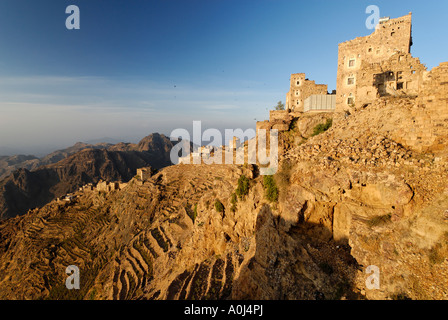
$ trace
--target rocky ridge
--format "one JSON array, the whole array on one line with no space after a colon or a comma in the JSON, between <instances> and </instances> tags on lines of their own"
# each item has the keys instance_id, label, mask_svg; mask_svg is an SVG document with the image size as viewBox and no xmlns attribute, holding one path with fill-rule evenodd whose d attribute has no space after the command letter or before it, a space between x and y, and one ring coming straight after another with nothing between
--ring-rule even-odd
<instances>
[{"instance_id":1,"label":"rocky ridge","mask_svg":"<svg viewBox=\"0 0 448 320\"><path fill-rule=\"evenodd\" d=\"M79 144L69 152L80 150L65 158L60 152L46 158L46 160L62 157L60 161L31 170L24 168L19 169L0 181L0 219L23 214L32 208L40 207L57 198L74 191L88 183L97 183L101 180L110 181L121 181L126 182L132 178L136 173L137 168L149 166L155 169L159 169L171 165L170 156L170 151L173 145L169 138L158 134L153 134L143 139L139 144L121 144L110 146L106 148L92 148L83 144Z\"/></svg>"},{"instance_id":2,"label":"rocky ridge","mask_svg":"<svg viewBox=\"0 0 448 320\"><path fill-rule=\"evenodd\" d=\"M293 120L290 130L280 134L282 150L279 169L274 178L278 193L278 200L267 200L265 178L258 175L257 165L178 165L165 168L143 182L135 176L123 190L107 193L95 191L80 193L75 203L67 204L52 202L21 217L12 218L0 223L0 299L57 299L399 299L447 299L448 233L448 199L446 150L423 153L394 138L405 128L385 123L382 112L390 113L389 119L399 119L408 106L406 100L386 100L386 111L374 105L348 116L334 115L332 129L313 137L311 124L322 122L331 115L310 115ZM65 267L77 264L81 273L81 290L70 291L65 288ZM372 289L367 286L367 266L377 266L380 272L380 289ZM244 193L238 184L242 176L248 177L248 188Z\"/></svg>"}]
</instances>

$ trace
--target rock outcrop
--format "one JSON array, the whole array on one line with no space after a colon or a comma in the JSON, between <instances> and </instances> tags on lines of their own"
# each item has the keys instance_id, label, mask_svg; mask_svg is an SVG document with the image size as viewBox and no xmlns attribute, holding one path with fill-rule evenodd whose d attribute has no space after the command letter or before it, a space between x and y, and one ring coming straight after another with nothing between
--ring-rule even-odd
<instances>
[{"instance_id":1,"label":"rock outcrop","mask_svg":"<svg viewBox=\"0 0 448 320\"><path fill-rule=\"evenodd\" d=\"M448 299L448 190L446 183L448 176L448 162L442 149L437 154L423 153L395 140L395 133L404 129L389 130L383 119L397 119L407 104L406 100L395 102L388 118L378 117L384 111L372 106L348 116L335 115L332 128L325 132L312 137L312 125L303 125L306 130L298 131L301 123L325 122L328 115L314 115L315 119L295 119L295 125L280 135L283 152L280 157L280 167L269 186L255 165L176 165L165 168L143 180L136 175L124 189L107 193L94 191L79 194L75 202L63 204L52 202L23 216L0 222L0 298L8 299L339 299ZM78 265L81 275L81 290L65 289L65 268L70 265ZM368 266L376 266L379 271L380 287L375 289L368 285ZM278 197L266 200L269 187L278 190ZM354 124L365 125L354 130ZM244 188L238 184L248 180Z\"/></svg>"}]
</instances>

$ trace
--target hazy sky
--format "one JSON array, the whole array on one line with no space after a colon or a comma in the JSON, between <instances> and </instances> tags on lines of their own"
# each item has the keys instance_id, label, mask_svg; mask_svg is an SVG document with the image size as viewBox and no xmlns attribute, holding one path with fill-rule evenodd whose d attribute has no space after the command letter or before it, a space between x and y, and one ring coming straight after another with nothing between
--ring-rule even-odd
<instances>
[{"instance_id":1,"label":"hazy sky","mask_svg":"<svg viewBox=\"0 0 448 320\"><path fill-rule=\"evenodd\" d=\"M364 1L202 0L38 0L0 0L0 146L13 146L31 149L42 146L70 146L76 142L106 137L134 140L155 132L169 134L175 128L191 129L193 120L203 120L203 128L255 128L255 120L268 119L268 110L281 99L284 103L291 73L305 72L309 79L328 84L330 92L336 85L338 43L372 33L365 26L367 5L375 4L381 9L381 16L399 17L413 11L413 54L430 68L448 60L447 1ZM73 4L79 6L81 17L81 30L67 30L65 8Z\"/></svg>"}]
</instances>

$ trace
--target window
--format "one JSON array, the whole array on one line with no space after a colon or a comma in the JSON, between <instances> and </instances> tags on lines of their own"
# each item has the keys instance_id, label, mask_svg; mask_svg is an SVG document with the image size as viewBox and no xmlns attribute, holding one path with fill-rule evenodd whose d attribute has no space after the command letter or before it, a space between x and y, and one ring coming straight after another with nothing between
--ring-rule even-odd
<instances>
[{"instance_id":1,"label":"window","mask_svg":"<svg viewBox=\"0 0 448 320\"><path fill-rule=\"evenodd\" d=\"M297 86L301 85L300 84L300 80L297 80L296 83Z\"/></svg>"},{"instance_id":2,"label":"window","mask_svg":"<svg viewBox=\"0 0 448 320\"><path fill-rule=\"evenodd\" d=\"M295 93L296 96L299 96L300 95L300 91L298 90L296 90Z\"/></svg>"},{"instance_id":3,"label":"window","mask_svg":"<svg viewBox=\"0 0 448 320\"><path fill-rule=\"evenodd\" d=\"M404 72L401 71L397 72L398 81L399 79L400 81L403 77L403 73Z\"/></svg>"},{"instance_id":4,"label":"window","mask_svg":"<svg viewBox=\"0 0 448 320\"><path fill-rule=\"evenodd\" d=\"M355 65L355 59L350 59L349 62L349 67L354 67Z\"/></svg>"},{"instance_id":5,"label":"window","mask_svg":"<svg viewBox=\"0 0 448 320\"><path fill-rule=\"evenodd\" d=\"M370 53L374 50L371 48L369 48L368 51Z\"/></svg>"},{"instance_id":6,"label":"window","mask_svg":"<svg viewBox=\"0 0 448 320\"><path fill-rule=\"evenodd\" d=\"M394 72L388 72L387 75L387 80L395 80L395 76Z\"/></svg>"},{"instance_id":7,"label":"window","mask_svg":"<svg viewBox=\"0 0 448 320\"><path fill-rule=\"evenodd\" d=\"M391 36L394 36L395 34L395 32L391 32Z\"/></svg>"},{"instance_id":8,"label":"window","mask_svg":"<svg viewBox=\"0 0 448 320\"><path fill-rule=\"evenodd\" d=\"M404 85L403 82L399 82L398 84L397 82L397 90L403 90Z\"/></svg>"},{"instance_id":9,"label":"window","mask_svg":"<svg viewBox=\"0 0 448 320\"><path fill-rule=\"evenodd\" d=\"M354 103L354 97L348 97L347 102L348 105L353 105Z\"/></svg>"},{"instance_id":10,"label":"window","mask_svg":"<svg viewBox=\"0 0 448 320\"><path fill-rule=\"evenodd\" d=\"M355 81L355 78L353 77L349 77L347 80L347 85L353 85Z\"/></svg>"}]
</instances>

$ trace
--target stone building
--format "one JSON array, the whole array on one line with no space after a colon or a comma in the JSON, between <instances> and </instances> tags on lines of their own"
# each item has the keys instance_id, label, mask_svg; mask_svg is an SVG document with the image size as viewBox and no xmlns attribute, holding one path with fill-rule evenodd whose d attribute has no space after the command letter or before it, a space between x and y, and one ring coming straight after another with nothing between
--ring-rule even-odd
<instances>
[{"instance_id":1,"label":"stone building","mask_svg":"<svg viewBox=\"0 0 448 320\"><path fill-rule=\"evenodd\" d=\"M404 138L406 143L415 149L423 151L427 150L432 151L437 151L446 148L448 144L448 89L448 62L445 62L434 68L429 72L425 74L423 81L419 89L419 92L415 107L411 111L414 122L413 126L409 130Z\"/></svg>"},{"instance_id":2,"label":"stone building","mask_svg":"<svg viewBox=\"0 0 448 320\"><path fill-rule=\"evenodd\" d=\"M369 99L375 98L375 92L367 88L358 92L358 83L367 81L374 85L375 81L380 92L388 90L388 88L380 86L380 82L394 81L395 90L400 90L402 83L398 80L400 68L396 68L393 72L388 75L386 71L379 70L379 77L372 79L371 75L363 70L375 68L375 64L390 60L393 55L400 63L403 56L409 61L411 56L405 55L410 53L410 49L412 45L412 14L410 13L406 16L395 19L382 18L376 28L374 32L370 35L345 42L339 44L338 53L338 60L337 83L336 111L342 111L349 110L354 107L359 107L367 94L373 95ZM390 62L396 67L399 65L394 60ZM409 86L414 87L415 83Z\"/></svg>"},{"instance_id":3,"label":"stone building","mask_svg":"<svg viewBox=\"0 0 448 320\"><path fill-rule=\"evenodd\" d=\"M102 192L106 192L119 191L124 189L127 185L127 183L117 182L116 182L101 181L97 183L96 190Z\"/></svg>"},{"instance_id":4,"label":"stone building","mask_svg":"<svg viewBox=\"0 0 448 320\"><path fill-rule=\"evenodd\" d=\"M109 192L117 190L119 190L119 184L120 183L116 182L100 181L97 185L97 189L98 191Z\"/></svg>"},{"instance_id":5,"label":"stone building","mask_svg":"<svg viewBox=\"0 0 448 320\"><path fill-rule=\"evenodd\" d=\"M323 84L316 84L315 81L311 81L306 78L305 73L297 73L291 75L290 82L290 89L286 96L285 109L294 112L304 112L304 102L309 96L314 95L326 95L328 91L328 86Z\"/></svg>"},{"instance_id":6,"label":"stone building","mask_svg":"<svg viewBox=\"0 0 448 320\"><path fill-rule=\"evenodd\" d=\"M139 180L144 181L148 179L152 176L152 168L150 167L144 167L146 168L141 168L137 169L137 176L141 179Z\"/></svg>"},{"instance_id":7,"label":"stone building","mask_svg":"<svg viewBox=\"0 0 448 320\"><path fill-rule=\"evenodd\" d=\"M358 81L356 85L356 99L353 105L356 108L362 107L371 103L380 97L392 96L401 97L417 97L424 79L428 72L426 67L420 63L420 60L411 56L412 54L397 52L388 59L379 63L373 63L363 62L361 66Z\"/></svg>"}]
</instances>

